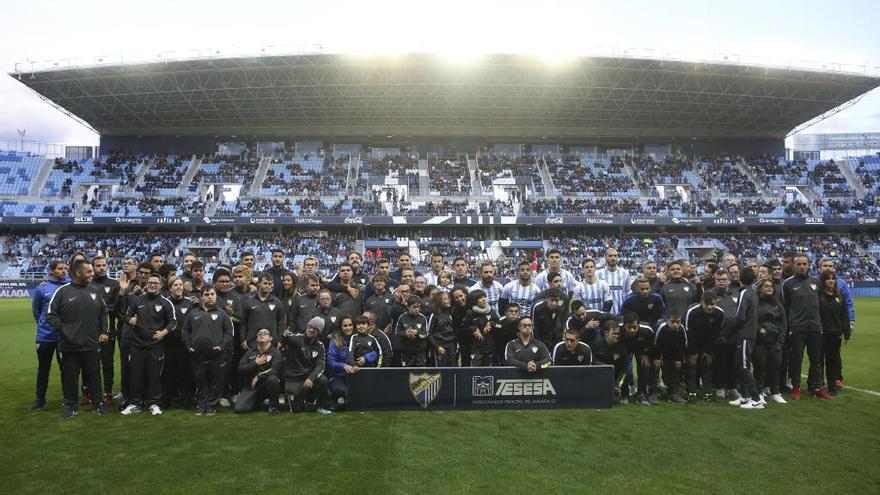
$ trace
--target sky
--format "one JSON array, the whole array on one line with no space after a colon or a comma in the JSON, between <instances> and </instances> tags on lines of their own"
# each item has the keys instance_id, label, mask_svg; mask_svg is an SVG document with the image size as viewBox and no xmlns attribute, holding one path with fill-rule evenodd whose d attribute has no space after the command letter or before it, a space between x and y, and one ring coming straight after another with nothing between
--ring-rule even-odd
<instances>
[{"instance_id":1,"label":"sky","mask_svg":"<svg viewBox=\"0 0 880 495\"><path fill-rule=\"evenodd\" d=\"M670 1L595 2L591 1L475 1L446 0L441 2L393 1L250 2L217 0L209 2L175 1L130 2L86 0L66 2L35 0L4 4L0 46L0 66L6 74L29 62L73 58L83 61L101 56L137 60L155 59L157 53L192 53L196 50L320 44L329 50L348 52L439 52L454 57L468 57L481 52L525 52L560 58L618 47L653 50L703 58L722 53L784 61L808 60L867 66L875 75L880 74L880 40L875 23L880 8L875 0L734 2ZM97 145L99 136L57 110L8 75L0 74L0 146L19 139L17 129L27 129L26 139L75 145ZM880 90L873 90L853 106L813 126L803 132L880 132Z\"/></svg>"}]
</instances>

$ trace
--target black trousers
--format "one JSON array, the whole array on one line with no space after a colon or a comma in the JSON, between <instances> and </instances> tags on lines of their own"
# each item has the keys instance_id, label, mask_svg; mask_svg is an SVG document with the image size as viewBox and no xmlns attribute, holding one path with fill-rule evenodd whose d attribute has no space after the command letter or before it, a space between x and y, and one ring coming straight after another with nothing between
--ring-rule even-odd
<instances>
[{"instance_id":1,"label":"black trousers","mask_svg":"<svg viewBox=\"0 0 880 495\"><path fill-rule=\"evenodd\" d=\"M129 356L129 338L121 336L118 340L119 345L120 365L120 391L127 401L130 395L129 384L129 371L130 367Z\"/></svg>"},{"instance_id":2,"label":"black trousers","mask_svg":"<svg viewBox=\"0 0 880 495\"><path fill-rule=\"evenodd\" d=\"M59 368L62 369L62 384L63 382L63 369L60 358L60 353L57 349L58 343L42 342L36 343L36 351L38 359L38 365L36 381L36 399L45 402L53 357L57 360Z\"/></svg>"},{"instance_id":3,"label":"black trousers","mask_svg":"<svg viewBox=\"0 0 880 495\"><path fill-rule=\"evenodd\" d=\"M757 388L762 389L768 386L772 395L780 393L779 373L782 351L773 346L759 345L754 348L752 357L753 359L754 375Z\"/></svg>"},{"instance_id":4,"label":"black trousers","mask_svg":"<svg viewBox=\"0 0 880 495\"><path fill-rule=\"evenodd\" d=\"M131 402L147 406L155 404L161 399L161 375L164 362L164 351L162 347L147 349L132 346L129 351L130 379Z\"/></svg>"},{"instance_id":5,"label":"black trousers","mask_svg":"<svg viewBox=\"0 0 880 495\"><path fill-rule=\"evenodd\" d=\"M453 344L440 346L445 350L445 353L441 355L434 350L433 354L434 356L434 365L438 367L458 367L458 356L456 352L456 343L451 343Z\"/></svg>"},{"instance_id":6,"label":"black trousers","mask_svg":"<svg viewBox=\"0 0 880 495\"><path fill-rule=\"evenodd\" d=\"M834 388L834 382L841 378L842 368L842 363L840 351L843 337L842 334L835 334L825 333L823 337L822 347L827 383L829 389Z\"/></svg>"},{"instance_id":7,"label":"black trousers","mask_svg":"<svg viewBox=\"0 0 880 495\"><path fill-rule=\"evenodd\" d=\"M99 354L98 350L73 352L65 351L60 353L61 359L62 377L65 405L70 406L76 406L79 398L79 376L82 371L86 387L90 390L100 390L100 373ZM102 399L100 394L93 394L91 399L93 406L100 406Z\"/></svg>"},{"instance_id":8,"label":"black trousers","mask_svg":"<svg viewBox=\"0 0 880 495\"><path fill-rule=\"evenodd\" d=\"M696 393L698 386L698 376L700 380L702 389L706 393L710 393L714 391L713 374L713 365L710 359L704 358L703 353L701 352L697 354L697 363L692 367L689 362L686 365L686 388L688 393Z\"/></svg>"},{"instance_id":9,"label":"black trousers","mask_svg":"<svg viewBox=\"0 0 880 495\"><path fill-rule=\"evenodd\" d=\"M780 353L780 359L778 371L778 386L782 387L786 382L789 377L789 372L791 352L791 336L790 332L787 332Z\"/></svg>"},{"instance_id":10,"label":"black trousers","mask_svg":"<svg viewBox=\"0 0 880 495\"><path fill-rule=\"evenodd\" d=\"M401 351L401 365L404 367L426 367L426 353L422 351L414 352Z\"/></svg>"},{"instance_id":11,"label":"black trousers","mask_svg":"<svg viewBox=\"0 0 880 495\"><path fill-rule=\"evenodd\" d=\"M663 356L662 361L662 370L664 383L666 384L669 396L679 393L681 370L675 368L675 360L669 359ZM682 361L682 366L684 366L686 362Z\"/></svg>"},{"instance_id":12,"label":"black trousers","mask_svg":"<svg viewBox=\"0 0 880 495\"><path fill-rule=\"evenodd\" d=\"M315 400L317 408L327 408L329 404L329 385L326 376L322 375L313 384L311 390L305 390L303 385L305 380L297 380L285 379L285 392L293 397L291 406L293 411L301 411L303 408L303 403L307 400Z\"/></svg>"},{"instance_id":13,"label":"black trousers","mask_svg":"<svg viewBox=\"0 0 880 495\"><path fill-rule=\"evenodd\" d=\"M244 384L244 377L238 371L238 364L245 352L239 343L234 343L229 351L227 351L227 375L225 379L224 392L232 396L245 389L249 384Z\"/></svg>"},{"instance_id":14,"label":"black trousers","mask_svg":"<svg viewBox=\"0 0 880 495\"><path fill-rule=\"evenodd\" d=\"M810 392L814 391L821 387L823 378L822 345L822 334L817 332L805 332L793 331L789 336L791 343L791 352L789 364L789 374L793 387L800 387L804 349L806 348L809 362L809 366L807 384Z\"/></svg>"},{"instance_id":15,"label":"black trousers","mask_svg":"<svg viewBox=\"0 0 880 495\"><path fill-rule=\"evenodd\" d=\"M164 364L161 377L161 404L163 409L169 407L173 399L178 398L182 408L190 408L194 395L194 388L193 371L188 353L182 342L175 342L166 346Z\"/></svg>"},{"instance_id":16,"label":"black trousers","mask_svg":"<svg viewBox=\"0 0 880 495\"><path fill-rule=\"evenodd\" d=\"M255 388L245 387L241 390L240 395L234 406L234 412L239 413L245 413L261 408L264 400L268 399L270 407L278 407L278 397L281 391L281 383L278 377L274 375L269 375L258 380Z\"/></svg>"},{"instance_id":17,"label":"black trousers","mask_svg":"<svg viewBox=\"0 0 880 495\"><path fill-rule=\"evenodd\" d=\"M195 355L191 355L191 361L193 372L193 376L196 387L196 397L197 405L202 408L207 407L216 408L224 385L227 363L227 358L226 353L221 351L207 356Z\"/></svg>"},{"instance_id":18,"label":"black trousers","mask_svg":"<svg viewBox=\"0 0 880 495\"><path fill-rule=\"evenodd\" d=\"M657 373L653 368L653 364L649 358L647 366L643 366L640 357L635 355L637 376L636 381L639 394L646 394L656 392L656 383Z\"/></svg>"},{"instance_id":19,"label":"black trousers","mask_svg":"<svg viewBox=\"0 0 880 495\"><path fill-rule=\"evenodd\" d=\"M725 389L734 389L737 385L737 370L735 360L736 344L716 344L713 351L713 374L714 384L716 388Z\"/></svg>"},{"instance_id":20,"label":"black trousers","mask_svg":"<svg viewBox=\"0 0 880 495\"><path fill-rule=\"evenodd\" d=\"M491 351L486 353L480 352L472 352L470 356L470 367L487 367L492 365L492 355Z\"/></svg>"},{"instance_id":21,"label":"black trousers","mask_svg":"<svg viewBox=\"0 0 880 495\"><path fill-rule=\"evenodd\" d=\"M114 359L116 340L111 338L107 343L100 346L100 355L103 389L105 394L112 394L114 382Z\"/></svg>"},{"instance_id":22,"label":"black trousers","mask_svg":"<svg viewBox=\"0 0 880 495\"><path fill-rule=\"evenodd\" d=\"M736 348L735 361L737 370L740 394L744 397L754 400L759 400L759 394L751 368L752 354L752 350L755 342L747 339L742 339L737 342Z\"/></svg>"}]
</instances>

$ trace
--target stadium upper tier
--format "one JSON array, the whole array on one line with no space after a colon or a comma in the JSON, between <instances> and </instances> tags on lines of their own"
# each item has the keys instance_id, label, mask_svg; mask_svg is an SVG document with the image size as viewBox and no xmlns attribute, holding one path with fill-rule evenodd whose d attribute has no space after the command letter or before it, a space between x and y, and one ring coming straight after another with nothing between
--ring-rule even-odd
<instances>
[{"instance_id":1,"label":"stadium upper tier","mask_svg":"<svg viewBox=\"0 0 880 495\"><path fill-rule=\"evenodd\" d=\"M617 156L549 153L450 155L405 153L338 153L323 149L313 153L278 152L264 157L250 148L238 154L190 155L137 155L117 150L93 160L47 160L42 156L0 151L0 181L8 190L0 195L0 213L8 217L155 217L188 215L230 217L280 216L285 217L330 216L571 216L600 217L606 215L655 216L682 218L754 217L759 218L866 217L880 215L876 197L880 159L870 156L842 160L789 162L761 155L747 156L718 155L710 157L634 155Z\"/></svg>"},{"instance_id":2,"label":"stadium upper tier","mask_svg":"<svg viewBox=\"0 0 880 495\"><path fill-rule=\"evenodd\" d=\"M437 137L444 136L594 138L783 138L791 129L880 85L879 78L842 72L685 61L603 57L579 57L560 64L529 55L494 54L468 64L454 64L440 56L420 54L381 57L328 54L159 60L153 63L58 67L9 74L44 98L81 119L104 136L341 136L366 137L391 135Z\"/></svg>"}]
</instances>

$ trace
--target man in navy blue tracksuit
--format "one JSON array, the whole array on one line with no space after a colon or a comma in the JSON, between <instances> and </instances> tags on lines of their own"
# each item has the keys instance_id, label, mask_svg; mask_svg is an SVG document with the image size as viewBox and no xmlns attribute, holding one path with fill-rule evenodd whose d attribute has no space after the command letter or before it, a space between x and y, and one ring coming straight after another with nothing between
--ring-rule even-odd
<instances>
[{"instance_id":1,"label":"man in navy blue tracksuit","mask_svg":"<svg viewBox=\"0 0 880 495\"><path fill-rule=\"evenodd\" d=\"M40 284L35 291L32 304L33 316L37 323L36 346L38 361L38 367L36 383L36 397L30 408L32 410L38 410L44 408L46 404L46 395L53 356L57 359L60 367L60 356L58 352L59 337L56 331L46 320L46 310L53 295L58 288L66 283L68 266L64 261L56 260L50 264L50 275L46 282Z\"/></svg>"}]
</instances>

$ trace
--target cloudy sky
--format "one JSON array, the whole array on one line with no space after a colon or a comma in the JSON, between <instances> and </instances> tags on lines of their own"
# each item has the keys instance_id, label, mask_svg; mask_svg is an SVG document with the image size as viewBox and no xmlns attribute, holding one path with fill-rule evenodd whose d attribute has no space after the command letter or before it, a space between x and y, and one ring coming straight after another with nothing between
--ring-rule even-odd
<instances>
[{"instance_id":1,"label":"cloudy sky","mask_svg":"<svg viewBox=\"0 0 880 495\"><path fill-rule=\"evenodd\" d=\"M599 47L650 49L702 56L721 53L766 57L778 61L795 60L822 61L869 66L874 73L880 73L880 38L877 34L877 0L724 2L686 1L593 2L589 1L473 1L446 0L438 2L394 1L249 2L237 1L190 2L158 0L137 3L82 0L65 5L42 0L3 4L3 28L0 32L0 65L6 73L28 65L28 60L75 58L85 60L99 56L121 56L127 60L146 59L162 52L190 53L194 49L291 45L318 43L344 51L435 51L463 57L475 51L528 52L562 56L589 53ZM27 129L27 139L72 144L96 144L99 137L41 100L12 77L0 76L0 142L19 139L16 129ZM810 128L807 132L857 132L880 131L880 91L874 90L850 108Z\"/></svg>"}]
</instances>

